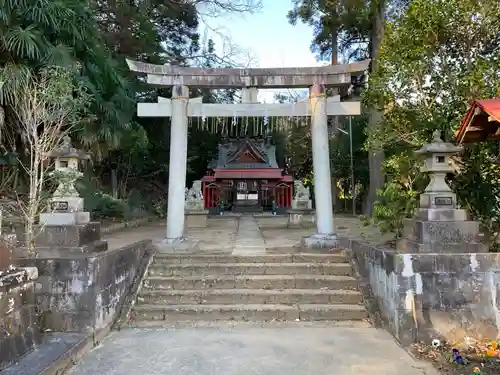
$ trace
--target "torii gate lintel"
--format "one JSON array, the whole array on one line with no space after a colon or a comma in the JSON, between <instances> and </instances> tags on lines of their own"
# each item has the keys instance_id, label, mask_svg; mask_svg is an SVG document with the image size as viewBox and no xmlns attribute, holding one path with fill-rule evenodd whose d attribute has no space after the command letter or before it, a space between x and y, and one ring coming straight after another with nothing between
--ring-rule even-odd
<instances>
[{"instance_id":1,"label":"torii gate lintel","mask_svg":"<svg viewBox=\"0 0 500 375\"><path fill-rule=\"evenodd\" d=\"M247 117L254 116L258 113L264 114L268 117L305 116L311 116L313 109L310 102L306 101L291 104L289 103L250 103L224 104L202 103L202 98L194 98L188 100L187 111L188 117ZM172 117L172 100L158 97L158 103L138 103L138 108L137 112L139 117ZM328 97L326 101L326 110L327 116L358 115L361 113L361 107L359 102L340 102L340 96Z\"/></svg>"}]
</instances>

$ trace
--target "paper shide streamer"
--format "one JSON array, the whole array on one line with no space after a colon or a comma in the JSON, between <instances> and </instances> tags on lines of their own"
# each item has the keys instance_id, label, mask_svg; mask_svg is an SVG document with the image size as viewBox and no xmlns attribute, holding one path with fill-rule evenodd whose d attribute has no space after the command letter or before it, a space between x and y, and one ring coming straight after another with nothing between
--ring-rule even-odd
<instances>
[{"instance_id":1,"label":"paper shide streamer","mask_svg":"<svg viewBox=\"0 0 500 375\"><path fill-rule=\"evenodd\" d=\"M208 117L202 112L200 117L190 117L188 120L188 125L210 133L219 134L226 137L263 137L271 133L278 132L286 132L299 127L310 125L310 116L297 116L295 112L295 105L293 105L289 116L269 116L268 109L264 108L261 114L257 114L253 116L238 116L237 110L231 110L225 117L223 113L216 117Z\"/></svg>"}]
</instances>

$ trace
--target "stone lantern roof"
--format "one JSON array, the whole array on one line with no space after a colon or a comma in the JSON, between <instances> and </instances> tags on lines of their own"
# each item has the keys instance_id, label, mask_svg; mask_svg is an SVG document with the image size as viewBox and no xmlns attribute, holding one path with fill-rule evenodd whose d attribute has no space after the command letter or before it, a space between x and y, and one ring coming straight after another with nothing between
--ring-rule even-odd
<instances>
[{"instance_id":1,"label":"stone lantern roof","mask_svg":"<svg viewBox=\"0 0 500 375\"><path fill-rule=\"evenodd\" d=\"M454 154L462 151L462 147L456 146L451 143L445 142L441 139L441 135L439 130L435 130L433 133L432 143L425 144L424 146L415 152L415 153L424 155L433 153L448 154Z\"/></svg>"},{"instance_id":2,"label":"stone lantern roof","mask_svg":"<svg viewBox=\"0 0 500 375\"><path fill-rule=\"evenodd\" d=\"M90 155L84 151L78 150L72 146L71 138L68 136L63 137L63 142L60 147L50 153L49 156L53 158L77 158L81 160L90 160Z\"/></svg>"}]
</instances>

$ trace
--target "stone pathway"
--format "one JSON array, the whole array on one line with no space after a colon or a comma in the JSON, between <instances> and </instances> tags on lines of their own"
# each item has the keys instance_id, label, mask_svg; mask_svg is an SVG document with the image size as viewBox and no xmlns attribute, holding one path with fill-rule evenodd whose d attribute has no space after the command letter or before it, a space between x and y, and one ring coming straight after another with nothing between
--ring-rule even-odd
<instances>
[{"instance_id":1,"label":"stone pathway","mask_svg":"<svg viewBox=\"0 0 500 375\"><path fill-rule=\"evenodd\" d=\"M397 346L393 339L387 332L367 327L361 323L357 326L347 327L333 323L301 325L275 323L267 326L254 326L243 323L240 325L215 327L130 329L112 333L105 340L70 371L71 375L219 375L331 375L335 374L350 375L369 375L373 374L394 375L428 375L435 374L432 369L424 370L424 365L413 360L404 350Z\"/></svg>"},{"instance_id":2,"label":"stone pathway","mask_svg":"<svg viewBox=\"0 0 500 375\"><path fill-rule=\"evenodd\" d=\"M265 253L266 245L263 237L255 219L253 216L241 216L239 220L239 224L233 251L233 254L238 255L249 255Z\"/></svg>"},{"instance_id":3,"label":"stone pathway","mask_svg":"<svg viewBox=\"0 0 500 375\"><path fill-rule=\"evenodd\" d=\"M191 239L198 242L199 251L246 252L261 252L263 248L290 248L299 243L300 239L314 233L314 228L304 229L286 229L287 218L278 216L260 217L244 216L238 217L229 217L225 216L209 218L209 223L206 228L188 229L186 235ZM110 249L122 246L146 239L151 239L155 241L161 241L165 238L166 232L165 220L153 223L136 228L130 228L104 236L103 239L107 240ZM335 230L339 235L364 239L373 243L383 243L391 239L391 235L381 235L377 228L372 226L364 226L357 218L346 216L335 216Z\"/></svg>"}]
</instances>

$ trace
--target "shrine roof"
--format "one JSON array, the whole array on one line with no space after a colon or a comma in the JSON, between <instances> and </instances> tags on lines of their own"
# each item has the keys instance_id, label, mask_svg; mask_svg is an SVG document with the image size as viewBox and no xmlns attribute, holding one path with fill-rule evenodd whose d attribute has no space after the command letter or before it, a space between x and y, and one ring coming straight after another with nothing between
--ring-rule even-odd
<instances>
[{"instance_id":1,"label":"shrine roof","mask_svg":"<svg viewBox=\"0 0 500 375\"><path fill-rule=\"evenodd\" d=\"M457 143L472 143L493 140L500 140L500 98L492 98L494 99L478 100L474 100L471 104L461 124L460 128L456 134Z\"/></svg>"},{"instance_id":2,"label":"shrine roof","mask_svg":"<svg viewBox=\"0 0 500 375\"><path fill-rule=\"evenodd\" d=\"M269 144L264 140L258 140L247 139L243 140L231 140L219 146L218 158L210 163L208 167L211 169L279 169L276 159L276 149L274 145Z\"/></svg>"}]
</instances>

